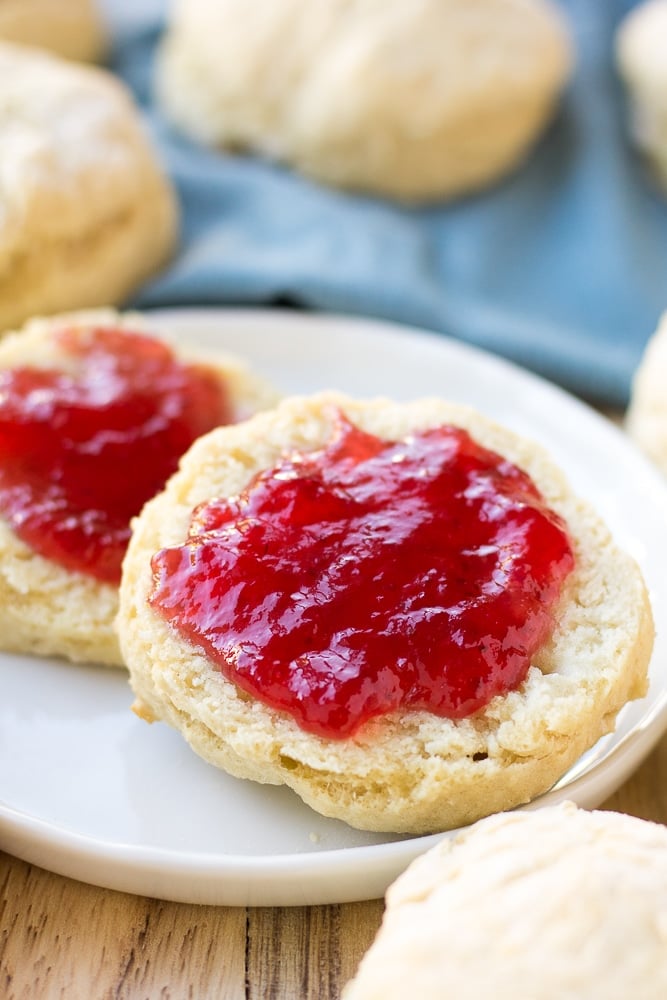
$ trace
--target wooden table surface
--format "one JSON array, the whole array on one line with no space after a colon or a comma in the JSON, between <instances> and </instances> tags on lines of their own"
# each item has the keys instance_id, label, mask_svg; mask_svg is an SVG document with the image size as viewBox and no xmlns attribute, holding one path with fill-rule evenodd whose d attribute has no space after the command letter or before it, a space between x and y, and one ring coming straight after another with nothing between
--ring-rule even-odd
<instances>
[{"instance_id":1,"label":"wooden table surface","mask_svg":"<svg viewBox=\"0 0 667 1000\"><path fill-rule=\"evenodd\" d=\"M336 1000L377 930L382 916L382 901L330 906L294 908L230 908L186 905L141 898L91 887L44 871L9 856L0 854L0 997L6 1000L129 998L133 1000L208 998L219 1000ZM667 824L667 735L638 771L604 806Z\"/></svg>"}]
</instances>

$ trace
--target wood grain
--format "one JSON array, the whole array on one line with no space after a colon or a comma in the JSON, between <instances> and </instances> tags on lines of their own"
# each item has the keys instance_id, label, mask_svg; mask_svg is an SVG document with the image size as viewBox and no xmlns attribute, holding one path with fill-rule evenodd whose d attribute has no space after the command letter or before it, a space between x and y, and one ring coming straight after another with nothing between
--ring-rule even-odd
<instances>
[{"instance_id":1,"label":"wood grain","mask_svg":"<svg viewBox=\"0 0 667 1000\"><path fill-rule=\"evenodd\" d=\"M101 998L195 998L211 996L225 1000L246 1000L245 942L246 938L246 912L242 909L188 906L141 898L92 887L48 873L3 854L0 862L1 884L0 919L0 995L9 1000L35 1000L43 997L70 1000Z\"/></svg>"},{"instance_id":2,"label":"wood grain","mask_svg":"<svg viewBox=\"0 0 667 1000\"><path fill-rule=\"evenodd\" d=\"M87 886L42 870L6 855L0 855L0 995L7 1000L122 998L140 1000L212 997L218 1000L277 1000L302 997L323 1000L337 1000L375 934L383 910L381 901L335 906L263 909L188 906L135 897Z\"/></svg>"},{"instance_id":3,"label":"wood grain","mask_svg":"<svg viewBox=\"0 0 667 1000\"><path fill-rule=\"evenodd\" d=\"M287 997L327 998L338 1000L342 985L351 978L362 955L370 944L381 919L382 901L373 902L321 907L257 909L249 911L248 928L248 1000L282 1000Z\"/></svg>"},{"instance_id":4,"label":"wood grain","mask_svg":"<svg viewBox=\"0 0 667 1000\"><path fill-rule=\"evenodd\" d=\"M174 1000L340 1000L341 992L378 929L383 909L380 901L334 906L258 909L189 906L135 897L87 886L46 872L6 855L0 855L0 996L5 1000ZM667 736L634 775L604 806L667 824Z\"/></svg>"}]
</instances>

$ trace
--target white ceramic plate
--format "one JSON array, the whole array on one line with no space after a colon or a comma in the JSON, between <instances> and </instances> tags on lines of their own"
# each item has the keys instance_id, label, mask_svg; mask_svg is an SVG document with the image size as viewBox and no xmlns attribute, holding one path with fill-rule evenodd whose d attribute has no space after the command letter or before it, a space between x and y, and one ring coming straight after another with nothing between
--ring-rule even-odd
<instances>
[{"instance_id":1,"label":"white ceramic plate","mask_svg":"<svg viewBox=\"0 0 667 1000\"><path fill-rule=\"evenodd\" d=\"M100 886L179 901L221 904L276 905L329 903L379 897L407 863L439 838L402 838L362 833L314 813L290 791L233 779L197 758L177 733L163 725L147 726L128 711L132 699L123 672L0 654L0 847L47 869ZM621 784L657 741L667 721L667 558L667 487L616 427L559 389L494 357L440 337L368 321L277 312L197 311L154 314L164 326L195 345L223 347L243 356L285 392L309 392L330 386L361 396L384 394L403 400L433 393L469 403L514 429L544 443L567 472L575 489L595 503L619 540L641 563L649 584L658 625L649 696L623 711L615 733L601 741L549 792L528 808L569 798L584 806L595 806Z\"/></svg>"}]
</instances>

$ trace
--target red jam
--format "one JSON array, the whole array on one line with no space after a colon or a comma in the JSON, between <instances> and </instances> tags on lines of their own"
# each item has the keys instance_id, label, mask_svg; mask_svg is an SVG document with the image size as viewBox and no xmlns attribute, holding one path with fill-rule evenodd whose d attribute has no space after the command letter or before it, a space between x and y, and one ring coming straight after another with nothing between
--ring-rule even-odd
<instances>
[{"instance_id":1,"label":"red jam","mask_svg":"<svg viewBox=\"0 0 667 1000\"><path fill-rule=\"evenodd\" d=\"M399 709L423 709L441 716L460 719L483 707L496 695L517 687L525 677L533 655L551 632L554 606L575 560L562 521L545 504L531 479L514 465L477 444L465 431L448 425L426 430L399 441L385 441L359 430L339 414L337 436L322 451L292 455L256 477L240 496L206 502L195 511L186 544L158 552L153 558L154 584L150 602L172 626L218 665L226 677L266 704L290 714L303 729L329 738L346 738L372 717Z\"/></svg>"},{"instance_id":2,"label":"red jam","mask_svg":"<svg viewBox=\"0 0 667 1000\"><path fill-rule=\"evenodd\" d=\"M70 570L79 571L105 582L119 583L122 559L130 536L130 520L176 469L180 456L199 435L231 419L230 404L217 376L203 367L180 364L167 346L151 337L112 329L98 328L83 330L67 329L54 334L71 361L70 371L24 367L0 372L0 512L22 540L38 553Z\"/></svg>"}]
</instances>

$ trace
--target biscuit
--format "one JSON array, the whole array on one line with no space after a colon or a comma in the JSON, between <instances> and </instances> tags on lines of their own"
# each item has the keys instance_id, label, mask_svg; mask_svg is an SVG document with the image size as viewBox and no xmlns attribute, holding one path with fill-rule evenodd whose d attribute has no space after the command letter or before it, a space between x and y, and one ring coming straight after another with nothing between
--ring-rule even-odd
<instances>
[{"instance_id":1,"label":"biscuit","mask_svg":"<svg viewBox=\"0 0 667 1000\"><path fill-rule=\"evenodd\" d=\"M386 911L380 931L343 994L345 1000L402 1000L409 995L424 1000L497 998L501 1000L626 1000L631 997L660 1000L667 994L667 829L656 824L613 812L586 812L566 803L560 807L489 817L452 839L447 838L416 860L388 890Z\"/></svg>"},{"instance_id":2,"label":"biscuit","mask_svg":"<svg viewBox=\"0 0 667 1000\"><path fill-rule=\"evenodd\" d=\"M46 49L67 59L86 61L95 61L101 56L104 46L104 32L99 13L93 0L0 0L0 40Z\"/></svg>"},{"instance_id":3,"label":"biscuit","mask_svg":"<svg viewBox=\"0 0 667 1000\"><path fill-rule=\"evenodd\" d=\"M241 0L181 0L175 5L159 62L156 89L159 100L174 123L195 138L214 145L248 149L289 164L322 182L412 201L451 197L483 187L512 170L525 156L550 117L572 66L572 43L559 8L543 0L427 0L374 2L370 0L316 0L304 5L295 0L267 0L253 5L251 14Z\"/></svg>"},{"instance_id":4,"label":"biscuit","mask_svg":"<svg viewBox=\"0 0 667 1000\"><path fill-rule=\"evenodd\" d=\"M41 52L3 43L0 50L0 330L12 328L33 315L118 303L167 261L176 241L177 209L171 186L161 171L141 127L138 113L126 88L106 71L67 62Z\"/></svg>"},{"instance_id":5,"label":"biscuit","mask_svg":"<svg viewBox=\"0 0 667 1000\"><path fill-rule=\"evenodd\" d=\"M469 408L432 399L401 405L387 401L355 402L333 393L289 401L242 424L217 430L195 442L164 491L146 506L136 523L123 568L118 628L139 714L148 720L161 719L178 729L201 757L237 776L291 787L316 811L368 830L421 833L463 825L491 812L510 808L547 790L597 738L614 728L616 714L627 700L643 695L653 638L652 614L642 578L635 562L616 548L607 530L587 504L573 495L563 477L541 449L490 422ZM333 407L338 407L358 426L385 439L397 439L417 429L453 424L468 430L480 444L508 458L531 476L549 506L566 519L577 562L565 585L553 634L541 649L522 684L467 718L453 720L422 711L403 711L372 718L348 739L329 739L304 731L289 714L273 709L244 693L147 603L153 583L151 557L158 550L185 542L193 507L214 497L234 497L260 471L272 468L286 452L315 450L331 438Z\"/></svg>"},{"instance_id":6,"label":"biscuit","mask_svg":"<svg viewBox=\"0 0 667 1000\"><path fill-rule=\"evenodd\" d=\"M649 0L633 8L620 24L616 36L616 60L619 72L627 88L630 102L630 130L637 147L645 154L659 181L667 186L667 61L664 54L667 49L667 0Z\"/></svg>"},{"instance_id":7,"label":"biscuit","mask_svg":"<svg viewBox=\"0 0 667 1000\"><path fill-rule=\"evenodd\" d=\"M23 653L64 656L71 660L116 665L122 664L114 622L118 608L118 588L81 572L73 572L33 551L12 529L6 518L0 517L0 648ZM63 329L82 331L100 327L138 332L155 329L137 314L119 315L109 309L31 321L22 331L8 335L0 344L0 371L26 367L68 369L72 359L54 339L54 332ZM239 361L223 354L207 355L179 348L176 355L180 360L200 362L219 376L227 389L233 410L240 418L275 401L275 393Z\"/></svg>"},{"instance_id":8,"label":"biscuit","mask_svg":"<svg viewBox=\"0 0 667 1000\"><path fill-rule=\"evenodd\" d=\"M667 474L667 397L665 391L665 380L667 372L667 312L661 318L657 329L646 346L640 363L633 380L630 402L626 417L626 430L643 451Z\"/></svg>"}]
</instances>

